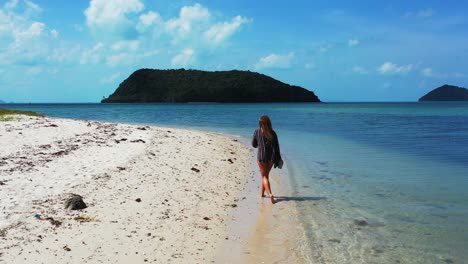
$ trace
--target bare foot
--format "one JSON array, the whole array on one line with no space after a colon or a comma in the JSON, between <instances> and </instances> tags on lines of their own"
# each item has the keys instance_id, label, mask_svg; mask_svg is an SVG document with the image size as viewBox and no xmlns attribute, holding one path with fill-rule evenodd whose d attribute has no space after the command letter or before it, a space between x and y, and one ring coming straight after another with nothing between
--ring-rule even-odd
<instances>
[{"instance_id":1,"label":"bare foot","mask_svg":"<svg viewBox=\"0 0 468 264\"><path fill-rule=\"evenodd\" d=\"M273 195L270 195L270 200L272 204L275 204L276 203L275 199Z\"/></svg>"},{"instance_id":2,"label":"bare foot","mask_svg":"<svg viewBox=\"0 0 468 264\"><path fill-rule=\"evenodd\" d=\"M260 197L263 198L266 196L263 194L261 194Z\"/></svg>"}]
</instances>

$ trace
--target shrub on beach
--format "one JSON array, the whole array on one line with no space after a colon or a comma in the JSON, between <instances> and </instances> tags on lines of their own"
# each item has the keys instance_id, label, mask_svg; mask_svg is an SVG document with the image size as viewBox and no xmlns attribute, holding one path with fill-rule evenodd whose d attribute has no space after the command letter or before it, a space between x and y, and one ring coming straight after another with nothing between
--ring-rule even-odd
<instances>
[{"instance_id":1,"label":"shrub on beach","mask_svg":"<svg viewBox=\"0 0 468 264\"><path fill-rule=\"evenodd\" d=\"M44 117L44 115L34 112L30 111L16 110L7 109L3 108L0 108L0 121L13 121L16 119L11 115L24 115L33 116Z\"/></svg>"}]
</instances>

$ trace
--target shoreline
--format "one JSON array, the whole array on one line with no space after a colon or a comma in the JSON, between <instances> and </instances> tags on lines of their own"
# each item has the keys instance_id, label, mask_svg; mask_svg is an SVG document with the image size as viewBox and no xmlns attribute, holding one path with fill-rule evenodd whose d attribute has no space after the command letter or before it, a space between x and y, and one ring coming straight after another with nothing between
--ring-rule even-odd
<instances>
[{"instance_id":1,"label":"shoreline","mask_svg":"<svg viewBox=\"0 0 468 264\"><path fill-rule=\"evenodd\" d=\"M248 169L250 150L244 145L226 137L212 133L180 129L54 118L38 118L21 116L22 121L0 122L0 139L11 143L0 151L3 162L0 171L2 206L5 210L0 220L0 263L26 263L37 262L41 263L150 262L194 262L203 263L213 259L218 246L229 236L225 224L225 218L236 202ZM63 199L67 192L82 195L89 208L79 211L72 211L63 209Z\"/></svg>"},{"instance_id":2,"label":"shoreline","mask_svg":"<svg viewBox=\"0 0 468 264\"><path fill-rule=\"evenodd\" d=\"M227 240L221 247L215 259L215 263L311 263L312 249L308 245L303 224L299 218L298 208L294 202L299 199L294 197L287 161L281 170L273 168L270 174L270 179L277 203L272 205L267 196L262 199L259 194L261 178L256 161L255 151L252 151L250 166L250 172L240 198L239 206L230 215L228 223L229 233L234 234L234 239ZM243 143L247 145L249 139L243 138Z\"/></svg>"}]
</instances>

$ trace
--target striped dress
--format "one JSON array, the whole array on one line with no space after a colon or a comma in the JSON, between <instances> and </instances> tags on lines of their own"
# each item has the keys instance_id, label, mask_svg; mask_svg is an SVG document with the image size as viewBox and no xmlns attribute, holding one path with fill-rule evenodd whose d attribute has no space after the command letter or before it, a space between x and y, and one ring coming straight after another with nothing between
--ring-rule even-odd
<instances>
[{"instance_id":1,"label":"striped dress","mask_svg":"<svg viewBox=\"0 0 468 264\"><path fill-rule=\"evenodd\" d=\"M258 148L257 156L257 160L265 163L273 161L276 168L280 160L281 160L281 156L280 151L278 138L275 132L273 130L273 139L271 140L267 139L267 138L260 129L256 129L253 135L252 144L253 148Z\"/></svg>"}]
</instances>

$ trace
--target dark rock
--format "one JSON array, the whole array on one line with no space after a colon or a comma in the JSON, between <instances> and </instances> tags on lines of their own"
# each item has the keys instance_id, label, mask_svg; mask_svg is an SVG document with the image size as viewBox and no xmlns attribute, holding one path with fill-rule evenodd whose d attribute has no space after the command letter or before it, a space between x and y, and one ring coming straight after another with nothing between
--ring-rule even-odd
<instances>
[{"instance_id":1,"label":"dark rock","mask_svg":"<svg viewBox=\"0 0 468 264\"><path fill-rule=\"evenodd\" d=\"M141 130L146 130L146 128L144 127L139 127L136 129Z\"/></svg>"},{"instance_id":2,"label":"dark rock","mask_svg":"<svg viewBox=\"0 0 468 264\"><path fill-rule=\"evenodd\" d=\"M134 140L130 141L133 143L137 143L141 142L142 143L146 143L144 140L140 139L136 140Z\"/></svg>"},{"instance_id":3,"label":"dark rock","mask_svg":"<svg viewBox=\"0 0 468 264\"><path fill-rule=\"evenodd\" d=\"M203 219L209 221L207 220L212 220L208 217L204 217Z\"/></svg>"},{"instance_id":4,"label":"dark rock","mask_svg":"<svg viewBox=\"0 0 468 264\"><path fill-rule=\"evenodd\" d=\"M196 168L192 167L191 170L197 172L197 173L201 171L200 170Z\"/></svg>"},{"instance_id":5,"label":"dark rock","mask_svg":"<svg viewBox=\"0 0 468 264\"><path fill-rule=\"evenodd\" d=\"M354 220L354 224L360 226L367 226L369 223L365 220Z\"/></svg>"},{"instance_id":6,"label":"dark rock","mask_svg":"<svg viewBox=\"0 0 468 264\"><path fill-rule=\"evenodd\" d=\"M140 69L131 74L127 79L122 82L113 94L101 101L103 103L160 102L178 103L183 102L223 102L227 103L256 102L320 102L319 98L311 91L298 86L293 86L274 79L268 76L255 72L234 70L232 71L220 71L212 72L196 70L187 70L183 69L175 70L164 70Z\"/></svg>"},{"instance_id":7,"label":"dark rock","mask_svg":"<svg viewBox=\"0 0 468 264\"><path fill-rule=\"evenodd\" d=\"M141 198L138 198L134 200L137 202L141 202Z\"/></svg>"},{"instance_id":8,"label":"dark rock","mask_svg":"<svg viewBox=\"0 0 468 264\"><path fill-rule=\"evenodd\" d=\"M70 196L65 202L65 209L75 210L79 210L87 208L87 206L84 202L81 196L76 194L70 194Z\"/></svg>"},{"instance_id":9,"label":"dark rock","mask_svg":"<svg viewBox=\"0 0 468 264\"><path fill-rule=\"evenodd\" d=\"M228 159L227 161L228 161L232 164L233 163L232 159Z\"/></svg>"},{"instance_id":10,"label":"dark rock","mask_svg":"<svg viewBox=\"0 0 468 264\"><path fill-rule=\"evenodd\" d=\"M71 251L71 249L66 245L62 248L66 251Z\"/></svg>"},{"instance_id":11,"label":"dark rock","mask_svg":"<svg viewBox=\"0 0 468 264\"><path fill-rule=\"evenodd\" d=\"M422 101L468 101L468 89L460 87L444 84L446 85L444 85L433 90L428 93L419 99L420 103Z\"/></svg>"}]
</instances>

